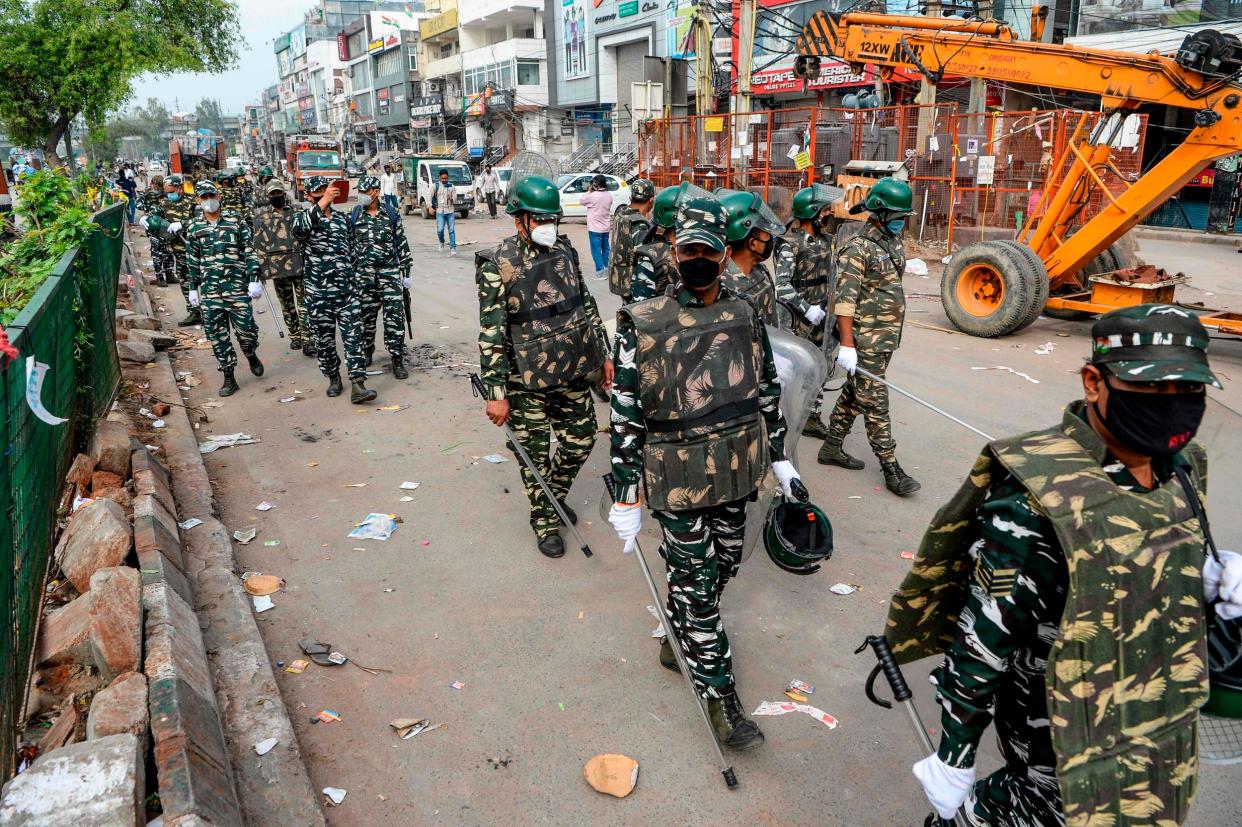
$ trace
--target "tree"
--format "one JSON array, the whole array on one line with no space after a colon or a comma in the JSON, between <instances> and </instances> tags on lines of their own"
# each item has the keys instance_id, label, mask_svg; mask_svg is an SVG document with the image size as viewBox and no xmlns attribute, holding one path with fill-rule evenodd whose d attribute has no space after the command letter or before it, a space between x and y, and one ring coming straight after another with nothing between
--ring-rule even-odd
<instances>
[{"instance_id":1,"label":"tree","mask_svg":"<svg viewBox=\"0 0 1242 827\"><path fill-rule=\"evenodd\" d=\"M97 128L130 97L133 79L144 73L223 71L235 63L242 39L234 0L0 0L0 112L0 119L13 143L41 147L52 165L60 164L58 146L79 114L91 128Z\"/></svg>"},{"instance_id":2,"label":"tree","mask_svg":"<svg viewBox=\"0 0 1242 827\"><path fill-rule=\"evenodd\" d=\"M220 103L216 98L204 98L196 105L197 127L209 129L215 134L222 134L224 130L224 117Z\"/></svg>"}]
</instances>

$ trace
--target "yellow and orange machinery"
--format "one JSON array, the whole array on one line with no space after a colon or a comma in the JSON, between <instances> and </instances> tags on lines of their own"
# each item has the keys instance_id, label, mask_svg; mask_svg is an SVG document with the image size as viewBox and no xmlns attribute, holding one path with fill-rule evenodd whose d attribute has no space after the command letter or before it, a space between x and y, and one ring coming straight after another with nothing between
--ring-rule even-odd
<instances>
[{"instance_id":1,"label":"yellow and orange machinery","mask_svg":"<svg viewBox=\"0 0 1242 827\"><path fill-rule=\"evenodd\" d=\"M981 78L1095 95L1101 99L1101 117L1082 118L1039 201L1016 240L980 241L954 252L942 282L941 299L950 320L965 333L989 337L1005 335L1030 325L1043 310L1060 315L1103 313L1118 307L1172 298L1173 282L1110 278L1120 262L1112 245L1213 161L1242 151L1242 44L1235 35L1206 30L1189 34L1175 56L1133 53L1040 42L1048 10L1036 5L1032 11L1032 41L1020 40L1005 22L851 12L842 14L816 12L798 36L795 75L813 78L818 72L820 58L837 58L860 72L867 63L877 67L882 78L899 69L916 69L934 85L948 72L960 77ZM1127 116L1153 103L1193 111L1194 125L1182 141L1142 175L1130 181L1113 166L1111 155ZM1201 317L1205 325L1242 336L1242 314L1209 311ZM1103 196L1103 202L1095 215L1083 220L1084 205Z\"/></svg>"}]
</instances>

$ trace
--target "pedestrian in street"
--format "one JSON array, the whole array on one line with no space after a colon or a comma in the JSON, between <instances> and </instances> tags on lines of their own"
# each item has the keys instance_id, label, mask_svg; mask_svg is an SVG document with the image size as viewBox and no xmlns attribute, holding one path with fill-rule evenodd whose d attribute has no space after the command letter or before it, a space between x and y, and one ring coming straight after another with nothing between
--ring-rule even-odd
<instances>
[{"instance_id":1,"label":"pedestrian in street","mask_svg":"<svg viewBox=\"0 0 1242 827\"><path fill-rule=\"evenodd\" d=\"M776 215L760 196L750 192L727 190L718 196L728 215L727 239L730 247L730 256L723 282L733 292L750 301L764 324L778 325L776 289L774 278L766 262L773 256L777 239L784 233L785 227Z\"/></svg>"},{"instance_id":2,"label":"pedestrian in street","mask_svg":"<svg viewBox=\"0 0 1242 827\"><path fill-rule=\"evenodd\" d=\"M179 283L188 314L178 322L178 326L187 327L202 324L200 308L189 301L190 286L186 256L186 245L184 233L195 216L197 209L196 203L185 195L183 175L173 174L166 178L164 184L165 196L162 202L149 211L147 229L156 232L166 243L166 248L172 259L173 277L165 279Z\"/></svg>"},{"instance_id":3,"label":"pedestrian in street","mask_svg":"<svg viewBox=\"0 0 1242 827\"><path fill-rule=\"evenodd\" d=\"M577 517L566 501L569 489L594 445L597 427L588 376L600 370L604 392L612 388L613 370L607 352L606 335L595 300L584 284L576 251L566 236L556 233L561 207L559 189L544 177L528 176L511 183L506 212L513 216L516 234L503 240L496 249L475 254L480 308L480 375L487 392L486 415L497 426L508 423L573 522ZM525 465L519 461L524 488L530 503L530 522L540 552L549 557L562 557L565 551L556 510ZM555 454L550 447L553 434L557 443Z\"/></svg>"},{"instance_id":4,"label":"pedestrian in street","mask_svg":"<svg viewBox=\"0 0 1242 827\"><path fill-rule=\"evenodd\" d=\"M336 338L339 329L347 370L351 383L351 403L360 404L376 399L376 390L365 388L366 368L361 338L362 330L359 305L354 290L348 217L332 207L337 192L335 180L322 176L309 176L303 183L313 203L294 216L293 234L303 246L304 288L309 332L317 352L320 371L329 381L326 396L337 397L343 392Z\"/></svg>"},{"instance_id":5,"label":"pedestrian in street","mask_svg":"<svg viewBox=\"0 0 1242 827\"><path fill-rule=\"evenodd\" d=\"M869 212L865 228L848 242L838 256L838 279L834 309L840 345L836 361L849 374L829 419L828 434L817 455L817 462L860 471L866 464L843 451L843 442L858 415L863 415L869 443L881 465L886 487L897 496L910 496L922 487L902 469L896 458L889 408L888 387L881 381L901 340L905 311L905 298L901 280L907 258L900 238L911 210L912 192L906 181L885 177L872 186L865 199L850 209L851 213ZM877 378L857 373L859 366Z\"/></svg>"},{"instance_id":6,"label":"pedestrian in street","mask_svg":"<svg viewBox=\"0 0 1242 827\"><path fill-rule=\"evenodd\" d=\"M580 202L586 210L586 218L591 252L595 268L595 278L603 278L608 267L610 256L610 244L609 235L611 228L612 197L607 188L607 179L602 175L596 175L591 181L588 191L580 197Z\"/></svg>"},{"instance_id":7,"label":"pedestrian in street","mask_svg":"<svg viewBox=\"0 0 1242 827\"><path fill-rule=\"evenodd\" d=\"M828 228L833 220L833 208L844 196L844 189L816 184L799 190L792 199L793 222L777 244L775 277L777 300L788 308L793 317L793 332L821 347L826 332L823 326L835 284L834 237ZM822 388L813 403L803 433L821 439L828 435L821 419L824 392Z\"/></svg>"},{"instance_id":8,"label":"pedestrian in street","mask_svg":"<svg viewBox=\"0 0 1242 827\"><path fill-rule=\"evenodd\" d=\"M651 216L653 228L649 241L636 249L634 271L627 295L622 296L625 303L640 301L665 294L669 287L677 282L677 272L671 249L675 239L675 222L678 200L687 188L680 185L674 187L666 187L654 198Z\"/></svg>"},{"instance_id":9,"label":"pedestrian in street","mask_svg":"<svg viewBox=\"0 0 1242 827\"><path fill-rule=\"evenodd\" d=\"M456 211L456 194L455 187L449 181L449 171L441 169L439 173L437 183L432 194L432 203L436 218L436 228L439 250L444 251L446 229L448 236L450 249L449 256L455 256L457 247L455 232Z\"/></svg>"},{"instance_id":10,"label":"pedestrian in street","mask_svg":"<svg viewBox=\"0 0 1242 827\"><path fill-rule=\"evenodd\" d=\"M1069 405L1055 427L988 443L957 493L935 515L905 581L890 605L886 636L900 661L944 653L944 661L931 675L940 700L942 733L937 751L913 766L935 812L925 824L945 826L963 804L971 825L1176 825L1185 822L1196 787L1198 710L1208 696L1206 629L1210 621L1242 617L1242 555L1227 550L1205 557L1207 454L1194 438L1205 412L1205 385L1220 386L1206 359L1209 335L1194 313L1169 305L1149 304L1114 310L1092 325L1090 361L1080 369L1083 397ZM979 781L974 770L977 744L993 721L1005 766Z\"/></svg>"},{"instance_id":11,"label":"pedestrian in street","mask_svg":"<svg viewBox=\"0 0 1242 827\"><path fill-rule=\"evenodd\" d=\"M490 217L494 220L497 216L497 203L499 195L499 178L490 164L486 164L480 182L481 189L488 208Z\"/></svg>"},{"instance_id":12,"label":"pedestrian in street","mask_svg":"<svg viewBox=\"0 0 1242 827\"><path fill-rule=\"evenodd\" d=\"M769 339L751 304L722 284L727 257L727 215L721 203L709 195L691 197L678 207L674 255L678 270L675 296L666 295L624 306L619 313L615 353L616 379L611 402L611 468L618 492L608 518L628 552L634 551L644 499L664 534L660 552L667 565L668 598L665 609L678 640L662 642L658 662L669 670L678 671L673 645L681 647L718 739L726 747L740 751L763 744L763 732L747 715L737 692L730 646L721 618L721 595L741 564L747 507L770 467L788 497L798 474L783 452L786 425L779 408L780 388Z\"/></svg>"},{"instance_id":13,"label":"pedestrian in street","mask_svg":"<svg viewBox=\"0 0 1242 827\"><path fill-rule=\"evenodd\" d=\"M293 221L297 212L288 200L284 182L270 177L265 187L267 203L252 211L254 230L253 245L260 264L260 275L265 282L270 281L280 305L291 349L300 350L308 357L316 356L315 342L309 331L304 290L304 266L301 248L293 234Z\"/></svg>"},{"instance_id":14,"label":"pedestrian in street","mask_svg":"<svg viewBox=\"0 0 1242 827\"><path fill-rule=\"evenodd\" d=\"M124 193L126 197L126 220L129 225L134 225L136 221L137 198L138 192L136 179L127 163L118 173L117 185Z\"/></svg>"},{"instance_id":15,"label":"pedestrian in street","mask_svg":"<svg viewBox=\"0 0 1242 827\"><path fill-rule=\"evenodd\" d=\"M412 257L405 231L397 211L386 203L381 204L382 185L378 177L363 176L358 185L360 203L351 211L349 225L354 266L354 289L363 323L362 340L366 366L372 365L378 314L383 311L383 334L385 346L390 355L393 375L397 379L408 379L408 372L404 366L406 325L403 291L411 286Z\"/></svg>"},{"instance_id":16,"label":"pedestrian in street","mask_svg":"<svg viewBox=\"0 0 1242 827\"><path fill-rule=\"evenodd\" d=\"M383 174L380 179L382 199L386 209L395 214L399 211L398 183L398 177L392 165L385 165Z\"/></svg>"},{"instance_id":17,"label":"pedestrian in street","mask_svg":"<svg viewBox=\"0 0 1242 827\"><path fill-rule=\"evenodd\" d=\"M258 332L250 300L262 297L258 260L254 253L249 225L235 212L223 212L219 190L211 180L198 181L195 188L202 215L193 219L185 232L187 265L189 276L189 298L192 306L201 307L204 330L225 380L218 393L222 397L230 396L238 390L234 372L238 360L229 335L231 326L253 375L257 377L264 375L264 367L257 354Z\"/></svg>"},{"instance_id":18,"label":"pedestrian in street","mask_svg":"<svg viewBox=\"0 0 1242 827\"><path fill-rule=\"evenodd\" d=\"M612 218L610 240L609 287L612 294L624 296L629 293L634 271L636 250L648 241L653 226L651 218L655 195L655 185L647 179L636 179L630 187L631 195L630 204L622 206Z\"/></svg>"}]
</instances>

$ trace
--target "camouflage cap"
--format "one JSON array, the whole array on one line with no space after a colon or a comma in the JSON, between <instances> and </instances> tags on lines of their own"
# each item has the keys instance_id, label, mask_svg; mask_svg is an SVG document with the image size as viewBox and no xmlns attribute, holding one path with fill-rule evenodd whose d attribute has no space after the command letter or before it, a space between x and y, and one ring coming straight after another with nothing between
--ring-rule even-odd
<instances>
[{"instance_id":1,"label":"camouflage cap","mask_svg":"<svg viewBox=\"0 0 1242 827\"><path fill-rule=\"evenodd\" d=\"M207 179L196 182L195 187L195 193L197 196L210 195L215 195L219 193L216 183Z\"/></svg>"},{"instance_id":2,"label":"camouflage cap","mask_svg":"<svg viewBox=\"0 0 1242 827\"><path fill-rule=\"evenodd\" d=\"M378 177L373 175L365 175L360 180L357 187L358 191L368 191L381 189L381 185Z\"/></svg>"},{"instance_id":3,"label":"camouflage cap","mask_svg":"<svg viewBox=\"0 0 1242 827\"><path fill-rule=\"evenodd\" d=\"M215 179L218 181L231 181L234 176L234 171L231 169L225 168L227 169L221 169L216 172Z\"/></svg>"},{"instance_id":4,"label":"camouflage cap","mask_svg":"<svg viewBox=\"0 0 1242 827\"><path fill-rule=\"evenodd\" d=\"M1181 308L1165 304L1144 304L1115 310L1099 318L1092 327L1092 364L1104 366L1119 379L1130 382L1151 382L1172 381L1207 384L1220 388L1221 384L1210 369L1206 353L1209 343L1209 334L1196 315Z\"/></svg>"},{"instance_id":5,"label":"camouflage cap","mask_svg":"<svg viewBox=\"0 0 1242 827\"><path fill-rule=\"evenodd\" d=\"M174 173L167 177L164 182L166 186L173 186L180 187L184 185L184 179L182 175Z\"/></svg>"},{"instance_id":6,"label":"camouflage cap","mask_svg":"<svg viewBox=\"0 0 1242 827\"><path fill-rule=\"evenodd\" d=\"M645 202L655 198L655 186L653 182L649 180L640 178L636 180L630 185L632 202Z\"/></svg>"},{"instance_id":7,"label":"camouflage cap","mask_svg":"<svg viewBox=\"0 0 1242 827\"><path fill-rule=\"evenodd\" d=\"M313 193L324 191L334 179L326 176L310 176L303 179L303 184L307 192Z\"/></svg>"},{"instance_id":8,"label":"camouflage cap","mask_svg":"<svg viewBox=\"0 0 1242 827\"><path fill-rule=\"evenodd\" d=\"M725 241L727 217L724 208L716 198L709 196L686 199L679 204L676 220L676 246L680 247L698 243L706 245L717 251L723 251L726 246Z\"/></svg>"},{"instance_id":9,"label":"camouflage cap","mask_svg":"<svg viewBox=\"0 0 1242 827\"><path fill-rule=\"evenodd\" d=\"M274 192L283 192L286 190L286 186L284 182L277 178L273 178L265 184L265 193L270 194Z\"/></svg>"}]
</instances>

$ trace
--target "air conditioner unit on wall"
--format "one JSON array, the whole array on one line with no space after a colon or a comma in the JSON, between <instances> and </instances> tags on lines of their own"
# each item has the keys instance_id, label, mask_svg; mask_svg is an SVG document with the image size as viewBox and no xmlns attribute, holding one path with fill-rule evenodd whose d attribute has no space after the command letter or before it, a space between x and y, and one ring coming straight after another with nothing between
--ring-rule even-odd
<instances>
[{"instance_id":1,"label":"air conditioner unit on wall","mask_svg":"<svg viewBox=\"0 0 1242 827\"><path fill-rule=\"evenodd\" d=\"M428 93L439 93L441 90L441 85L439 81L434 80L430 80L425 83Z\"/></svg>"}]
</instances>

